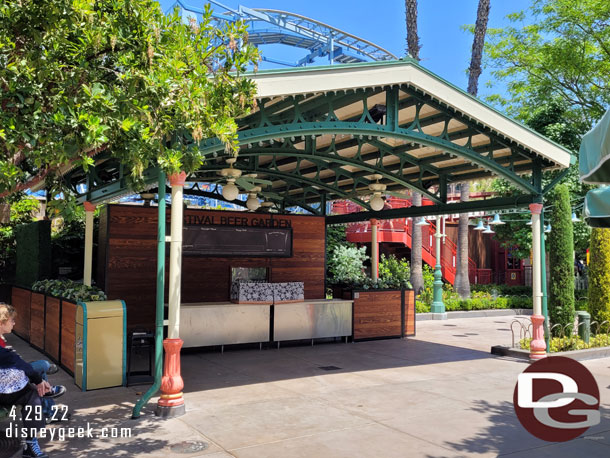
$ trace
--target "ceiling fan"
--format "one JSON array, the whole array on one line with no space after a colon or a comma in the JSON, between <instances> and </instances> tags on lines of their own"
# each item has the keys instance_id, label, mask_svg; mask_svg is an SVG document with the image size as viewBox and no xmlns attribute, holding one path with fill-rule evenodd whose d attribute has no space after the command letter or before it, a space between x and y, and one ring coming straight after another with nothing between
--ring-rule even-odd
<instances>
[{"instance_id":1,"label":"ceiling fan","mask_svg":"<svg viewBox=\"0 0 610 458\"><path fill-rule=\"evenodd\" d=\"M369 201L369 206L370 204L372 210L377 211L383 210L385 203L384 199L381 197L384 195L391 195L395 197L406 199L410 197L405 194L392 191L386 190L387 186L379 181L383 175L375 174L370 177L375 181L368 184L369 191L373 193Z\"/></svg>"},{"instance_id":2,"label":"ceiling fan","mask_svg":"<svg viewBox=\"0 0 610 458\"><path fill-rule=\"evenodd\" d=\"M226 160L229 167L220 170L219 174L227 179L227 183L223 185L222 192L223 197L229 201L232 201L236 199L240 193L240 190L237 185L238 185L247 191L252 191L258 184L265 185L272 185L271 181L257 178L257 174L251 174L242 176L242 171L233 167L233 165L236 161L236 158L230 158ZM253 198L256 199L256 194Z\"/></svg>"}]
</instances>

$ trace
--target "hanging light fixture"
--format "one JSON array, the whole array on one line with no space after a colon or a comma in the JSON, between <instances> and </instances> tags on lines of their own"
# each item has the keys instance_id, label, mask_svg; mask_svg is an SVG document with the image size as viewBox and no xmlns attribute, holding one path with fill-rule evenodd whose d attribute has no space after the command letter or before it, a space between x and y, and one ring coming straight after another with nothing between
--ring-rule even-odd
<instances>
[{"instance_id":1,"label":"hanging light fixture","mask_svg":"<svg viewBox=\"0 0 610 458\"><path fill-rule=\"evenodd\" d=\"M485 230L481 233L486 234L493 234L495 233L492 229L490 225L488 224L485 228Z\"/></svg>"},{"instance_id":2,"label":"hanging light fixture","mask_svg":"<svg viewBox=\"0 0 610 458\"><path fill-rule=\"evenodd\" d=\"M232 168L237 158L230 158L225 161L229 164L229 168L224 168L219 171L220 175L227 178L227 184L222 186L222 194L225 199L229 201L233 201L238 197L239 193L239 188L235 184L236 179L240 178L242 173L241 170Z\"/></svg>"},{"instance_id":3,"label":"hanging light fixture","mask_svg":"<svg viewBox=\"0 0 610 458\"><path fill-rule=\"evenodd\" d=\"M234 200L238 197L239 193L239 189L234 183L235 179L229 178L226 185L224 185L222 189L222 193L223 197L229 201L233 201Z\"/></svg>"},{"instance_id":4,"label":"hanging light fixture","mask_svg":"<svg viewBox=\"0 0 610 458\"><path fill-rule=\"evenodd\" d=\"M490 222L489 225L502 225L506 223L502 221L501 220L499 214L496 213L494 216L493 221Z\"/></svg>"},{"instance_id":5,"label":"hanging light fixture","mask_svg":"<svg viewBox=\"0 0 610 458\"><path fill-rule=\"evenodd\" d=\"M479 231L484 231L486 229L484 225L482 220L479 220L478 225L473 229Z\"/></svg>"},{"instance_id":6,"label":"hanging light fixture","mask_svg":"<svg viewBox=\"0 0 610 458\"><path fill-rule=\"evenodd\" d=\"M419 217L419 221L414 225L418 226L428 226L429 224L424 217Z\"/></svg>"},{"instance_id":7,"label":"hanging light fixture","mask_svg":"<svg viewBox=\"0 0 610 458\"><path fill-rule=\"evenodd\" d=\"M552 229L551 226L551 224L549 223L546 228L544 232L546 233L550 233Z\"/></svg>"},{"instance_id":8,"label":"hanging light fixture","mask_svg":"<svg viewBox=\"0 0 610 458\"><path fill-rule=\"evenodd\" d=\"M257 197L257 193L250 193L246 203L247 208L252 211L256 211L260 206L260 203Z\"/></svg>"},{"instance_id":9,"label":"hanging light fixture","mask_svg":"<svg viewBox=\"0 0 610 458\"><path fill-rule=\"evenodd\" d=\"M381 196L381 192L375 192L369 202L370 208L374 211L378 211L383 210L385 203L382 197Z\"/></svg>"},{"instance_id":10,"label":"hanging light fixture","mask_svg":"<svg viewBox=\"0 0 610 458\"><path fill-rule=\"evenodd\" d=\"M581 221L577 216L575 212L574 213L573 211L571 220L574 224L575 222L579 222Z\"/></svg>"}]
</instances>

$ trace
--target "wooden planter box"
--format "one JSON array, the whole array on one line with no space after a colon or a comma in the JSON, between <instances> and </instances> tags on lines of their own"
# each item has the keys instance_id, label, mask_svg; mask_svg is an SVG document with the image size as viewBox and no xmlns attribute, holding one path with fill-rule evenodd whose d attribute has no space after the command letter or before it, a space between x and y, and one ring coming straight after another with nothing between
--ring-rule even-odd
<instances>
[{"instance_id":1,"label":"wooden planter box","mask_svg":"<svg viewBox=\"0 0 610 458\"><path fill-rule=\"evenodd\" d=\"M11 305L15 308L17 315L13 332L24 339L29 342L30 336L30 315L31 295L31 291L27 289L13 286L12 291L12 298Z\"/></svg>"},{"instance_id":2,"label":"wooden planter box","mask_svg":"<svg viewBox=\"0 0 610 458\"><path fill-rule=\"evenodd\" d=\"M39 350L44 351L45 339L45 294L31 291L30 316L30 344Z\"/></svg>"},{"instance_id":3,"label":"wooden planter box","mask_svg":"<svg viewBox=\"0 0 610 458\"><path fill-rule=\"evenodd\" d=\"M353 290L353 340L359 340L415 336L415 307L413 290Z\"/></svg>"},{"instance_id":4,"label":"wooden planter box","mask_svg":"<svg viewBox=\"0 0 610 458\"><path fill-rule=\"evenodd\" d=\"M44 337L44 351L56 361L59 361L60 357L60 332L61 310L61 300L55 297L50 296L46 296L45 310Z\"/></svg>"},{"instance_id":5,"label":"wooden planter box","mask_svg":"<svg viewBox=\"0 0 610 458\"><path fill-rule=\"evenodd\" d=\"M17 315L14 333L28 342L38 350L44 353L52 360L58 363L70 373L74 373L75 318L76 314L76 302L32 291L28 289L12 286L12 305L17 310Z\"/></svg>"},{"instance_id":6,"label":"wooden planter box","mask_svg":"<svg viewBox=\"0 0 610 458\"><path fill-rule=\"evenodd\" d=\"M73 375L74 371L75 343L75 331L76 303L63 299L62 298L61 303L60 339L59 337L60 351L60 364Z\"/></svg>"}]
</instances>

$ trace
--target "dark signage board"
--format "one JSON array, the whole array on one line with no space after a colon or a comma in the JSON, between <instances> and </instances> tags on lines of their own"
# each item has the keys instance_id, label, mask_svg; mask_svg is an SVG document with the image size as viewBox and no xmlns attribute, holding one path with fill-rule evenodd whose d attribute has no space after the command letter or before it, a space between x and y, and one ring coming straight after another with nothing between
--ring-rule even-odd
<instances>
[{"instance_id":1,"label":"dark signage board","mask_svg":"<svg viewBox=\"0 0 610 458\"><path fill-rule=\"evenodd\" d=\"M268 227L232 226L220 225L187 225L183 229L183 256L250 257L292 257L292 228Z\"/></svg>"}]
</instances>

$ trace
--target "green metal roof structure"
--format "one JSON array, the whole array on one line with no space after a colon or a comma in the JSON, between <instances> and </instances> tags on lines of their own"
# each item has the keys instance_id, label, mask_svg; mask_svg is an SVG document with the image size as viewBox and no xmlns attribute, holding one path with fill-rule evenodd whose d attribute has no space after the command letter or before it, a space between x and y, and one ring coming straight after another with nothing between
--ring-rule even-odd
<instances>
[{"instance_id":1,"label":"green metal roof structure","mask_svg":"<svg viewBox=\"0 0 610 458\"><path fill-rule=\"evenodd\" d=\"M541 200L542 196L553 184L543 190L541 182L542 170L564 169L575 163L575 156L569 151L513 120L425 69L412 59L403 60L264 71L247 75L256 81L258 88L258 107L253 113L238 120L240 151L234 166L245 175L252 174L271 183L259 193L282 209L296 206L315 214L324 214L327 200L348 199L359 204L366 213L327 216L328 223L338 223L372 218L391 218L517 207ZM116 199L129 192L121 165L100 154L89 174L77 169L65 175L67 181L82 201L100 202ZM447 186L452 183L484 179L501 176L523 191L522 196L452 204L447 204ZM205 159L204 166L189 176L188 181L224 185L227 179L218 173L228 166L223 144L215 137L193 144L188 135L181 135L176 140L200 150ZM434 202L434 206L372 212L368 201L377 182L385 186L387 191L417 191ZM220 186L203 192L197 188L184 191L221 199ZM157 171L152 167L146 173L146 182L153 188L157 181Z\"/></svg>"}]
</instances>

